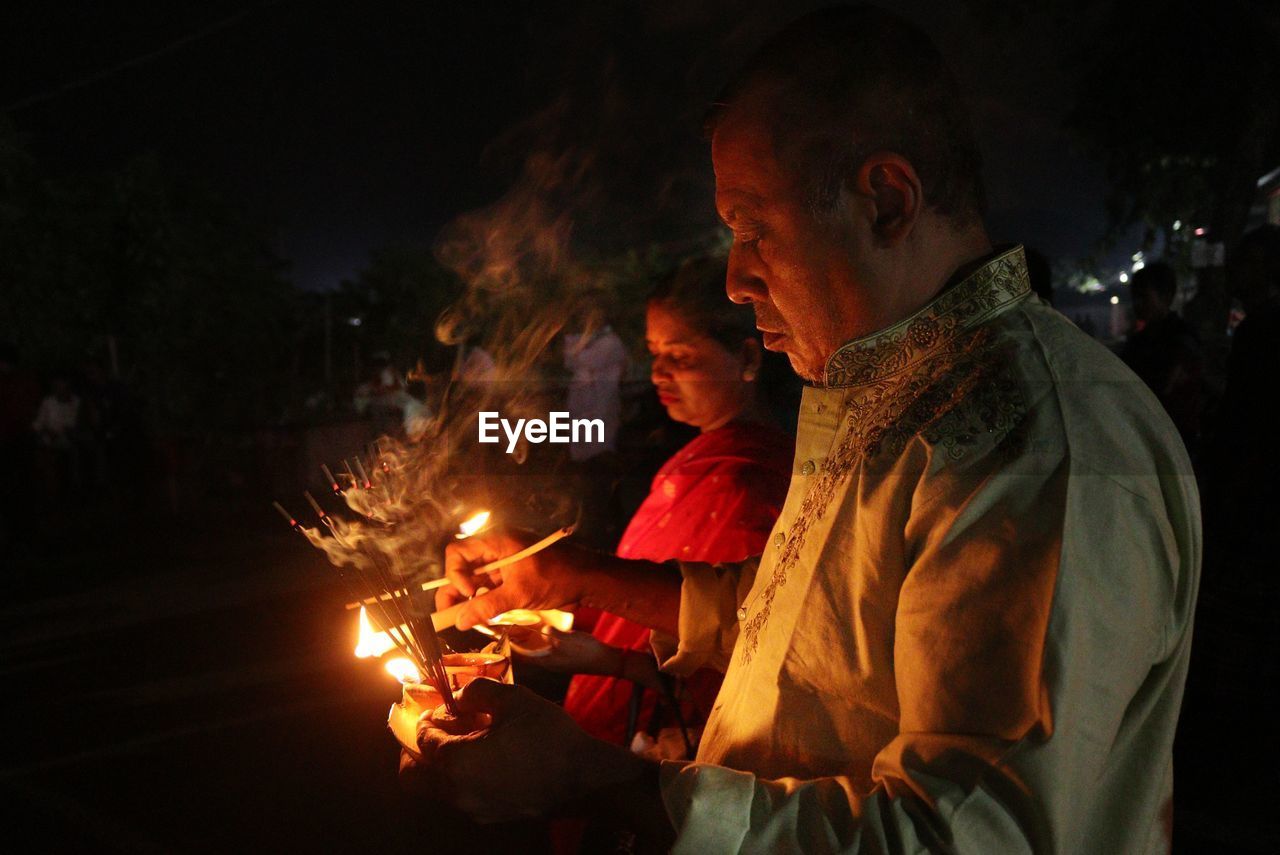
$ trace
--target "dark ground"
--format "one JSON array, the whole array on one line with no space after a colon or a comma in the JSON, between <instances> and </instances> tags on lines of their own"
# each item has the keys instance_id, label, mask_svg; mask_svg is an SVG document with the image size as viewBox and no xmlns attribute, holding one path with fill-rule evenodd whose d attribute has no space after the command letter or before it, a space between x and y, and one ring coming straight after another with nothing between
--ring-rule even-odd
<instances>
[{"instance_id":1,"label":"dark ground","mask_svg":"<svg viewBox=\"0 0 1280 855\"><path fill-rule=\"evenodd\" d=\"M386 714L400 689L376 664L353 659L354 613L343 611L343 592L318 555L286 529L272 530L265 505L262 526L202 517L161 528L137 524L106 534L89 527L62 544L49 544L4 567L4 604L0 611L0 667L8 711L0 773L1 826L40 851L227 851L241 848L328 851L386 851L410 842L414 832L404 817L396 782L397 746L385 728Z\"/></svg>"},{"instance_id":2,"label":"dark ground","mask_svg":"<svg viewBox=\"0 0 1280 855\"><path fill-rule=\"evenodd\" d=\"M109 507L77 514L75 524L24 549L8 548L0 577L0 671L7 722L0 745L0 827L9 851L163 852L252 851L388 852L404 847L451 852L540 851L543 841L538 827L487 829L468 828L435 807L404 802L396 780L398 749L384 722L400 688L375 664L353 658L355 616L343 609L344 590L318 554L275 520L264 499L262 506L189 513L179 523L162 513L136 515L130 524L109 523L121 510ZM1241 802L1241 781L1216 780L1211 769L1182 766L1175 826L1175 852L1272 852L1277 835L1275 808ZM1179 739L1217 740L1212 714ZM1260 758L1259 774L1273 776L1274 762Z\"/></svg>"}]
</instances>

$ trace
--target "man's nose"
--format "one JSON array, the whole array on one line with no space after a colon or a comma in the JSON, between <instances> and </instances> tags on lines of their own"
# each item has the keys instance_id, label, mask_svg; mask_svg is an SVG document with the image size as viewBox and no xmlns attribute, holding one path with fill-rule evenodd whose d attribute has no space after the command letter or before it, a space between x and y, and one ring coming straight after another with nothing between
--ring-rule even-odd
<instances>
[{"instance_id":1,"label":"man's nose","mask_svg":"<svg viewBox=\"0 0 1280 855\"><path fill-rule=\"evenodd\" d=\"M726 292L732 302L742 304L762 301L765 296L765 283L756 273L747 250L735 243L730 250L727 269Z\"/></svg>"}]
</instances>

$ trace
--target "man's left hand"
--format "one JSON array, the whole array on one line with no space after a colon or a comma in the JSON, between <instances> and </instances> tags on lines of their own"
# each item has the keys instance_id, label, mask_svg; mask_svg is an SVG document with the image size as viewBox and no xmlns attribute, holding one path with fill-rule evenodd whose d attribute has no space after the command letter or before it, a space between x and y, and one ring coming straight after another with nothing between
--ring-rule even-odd
<instances>
[{"instance_id":1,"label":"man's left hand","mask_svg":"<svg viewBox=\"0 0 1280 855\"><path fill-rule=\"evenodd\" d=\"M428 713L417 725L421 761L404 752L400 768L402 780L410 790L418 788L448 803L481 822L493 822L544 815L602 789L630 782L644 775L646 762L620 747L610 745L585 734L562 709L525 688L479 678L466 686L458 696L459 713L466 718L485 713L493 719L489 728L464 734L450 733L435 724Z\"/></svg>"}]
</instances>

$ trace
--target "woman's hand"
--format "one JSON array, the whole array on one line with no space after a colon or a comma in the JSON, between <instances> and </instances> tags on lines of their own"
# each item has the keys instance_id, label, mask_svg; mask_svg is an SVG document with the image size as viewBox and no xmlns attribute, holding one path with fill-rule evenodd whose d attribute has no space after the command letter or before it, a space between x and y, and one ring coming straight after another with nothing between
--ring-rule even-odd
<instances>
[{"instance_id":1,"label":"woman's hand","mask_svg":"<svg viewBox=\"0 0 1280 855\"><path fill-rule=\"evenodd\" d=\"M492 572L480 572L486 564L515 554L535 542L533 536L520 532L488 532L449 544L446 550L445 571L451 584L440 588L436 595L437 610L468 600L458 616L457 627L465 630L512 609L544 609L559 608L578 602L582 597L584 581L602 558L598 553L562 542Z\"/></svg>"},{"instance_id":2,"label":"woman's hand","mask_svg":"<svg viewBox=\"0 0 1280 855\"><path fill-rule=\"evenodd\" d=\"M627 651L603 643L590 634L583 632L567 632L551 629L553 644L549 652L532 660L538 666L557 673L606 675L610 676L619 674Z\"/></svg>"},{"instance_id":3,"label":"woman's hand","mask_svg":"<svg viewBox=\"0 0 1280 855\"><path fill-rule=\"evenodd\" d=\"M458 613L456 626L464 631L512 609L556 609L581 603L622 616L637 623L673 635L677 634L682 579L678 571L654 562L618 558L563 541L492 572L482 571L486 564L515 554L535 542L532 535L510 532L486 532L447 545L444 568L450 584L439 589L436 596L437 610L465 601Z\"/></svg>"}]
</instances>

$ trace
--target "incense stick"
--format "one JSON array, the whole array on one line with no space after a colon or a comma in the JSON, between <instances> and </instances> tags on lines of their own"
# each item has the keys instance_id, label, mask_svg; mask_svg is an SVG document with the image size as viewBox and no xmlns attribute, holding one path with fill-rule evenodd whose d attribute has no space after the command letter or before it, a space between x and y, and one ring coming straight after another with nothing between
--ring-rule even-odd
<instances>
[{"instance_id":1,"label":"incense stick","mask_svg":"<svg viewBox=\"0 0 1280 855\"><path fill-rule=\"evenodd\" d=\"M367 490L372 488L372 483L358 456L354 460L358 473L359 473L363 489Z\"/></svg>"},{"instance_id":2,"label":"incense stick","mask_svg":"<svg viewBox=\"0 0 1280 855\"><path fill-rule=\"evenodd\" d=\"M277 501L273 501L273 506L293 529L297 530L300 528L297 519L292 515Z\"/></svg>"},{"instance_id":3,"label":"incense stick","mask_svg":"<svg viewBox=\"0 0 1280 855\"><path fill-rule=\"evenodd\" d=\"M421 652L414 649L412 635L400 629L408 623L400 612L402 619L398 624L384 607L381 600L375 599L372 604L377 613L375 617L385 628L385 632L392 643L401 654L415 663L421 663L424 657ZM305 536L306 532L296 518L285 509L279 502L274 501L273 506L295 531ZM352 596L359 598L361 594L352 578L340 567L334 566L335 571ZM332 532L332 525L325 517L324 513L312 498L311 503Z\"/></svg>"},{"instance_id":4,"label":"incense stick","mask_svg":"<svg viewBox=\"0 0 1280 855\"><path fill-rule=\"evenodd\" d=\"M352 530L344 518L330 516L310 492L304 492L304 497L334 542L349 553L349 557L334 561L334 569L357 600L346 607L372 606L391 644L417 667L421 676L439 693L449 714L457 717L458 711L443 658L444 647L436 632L455 625L462 603L431 613L418 607L417 600L423 592L447 584L443 579L406 587L400 585L388 558L365 542L358 529ZM575 526L568 526L515 553L484 565L475 572L488 573L531 556L572 533ZM277 501L272 505L292 528L312 540L322 535L305 528ZM328 466L322 464L321 468L335 494L342 495L341 485ZM358 457L353 461L365 489L374 487ZM386 478L392 471L385 459L378 458L374 470ZM360 485L350 464L343 460L355 488Z\"/></svg>"},{"instance_id":5,"label":"incense stick","mask_svg":"<svg viewBox=\"0 0 1280 855\"><path fill-rule=\"evenodd\" d=\"M571 525L557 530L541 540L513 554L486 564L479 568L477 572L482 573L488 573L532 556L573 533L575 527Z\"/></svg>"},{"instance_id":6,"label":"incense stick","mask_svg":"<svg viewBox=\"0 0 1280 855\"><path fill-rule=\"evenodd\" d=\"M433 616L428 615L424 621L414 617L411 627L424 652L423 662L427 667L433 684L440 695L449 714L456 717L458 710L443 662L443 652L440 640L437 634ZM415 612L412 594L409 598L410 613Z\"/></svg>"},{"instance_id":7,"label":"incense stick","mask_svg":"<svg viewBox=\"0 0 1280 855\"><path fill-rule=\"evenodd\" d=\"M333 492L336 494L341 494L342 490L340 485L327 464L322 464L321 467L323 473L327 479Z\"/></svg>"},{"instance_id":8,"label":"incense stick","mask_svg":"<svg viewBox=\"0 0 1280 855\"><path fill-rule=\"evenodd\" d=\"M575 526L565 526L526 548L503 558L497 559L482 566L474 572L478 574L486 574L534 555L573 533ZM377 599L388 599L393 595L389 591L377 598L346 603L345 608L349 610L358 608L362 605L370 605ZM448 585L449 581L447 577L421 583L420 587L423 591L436 589Z\"/></svg>"}]
</instances>

